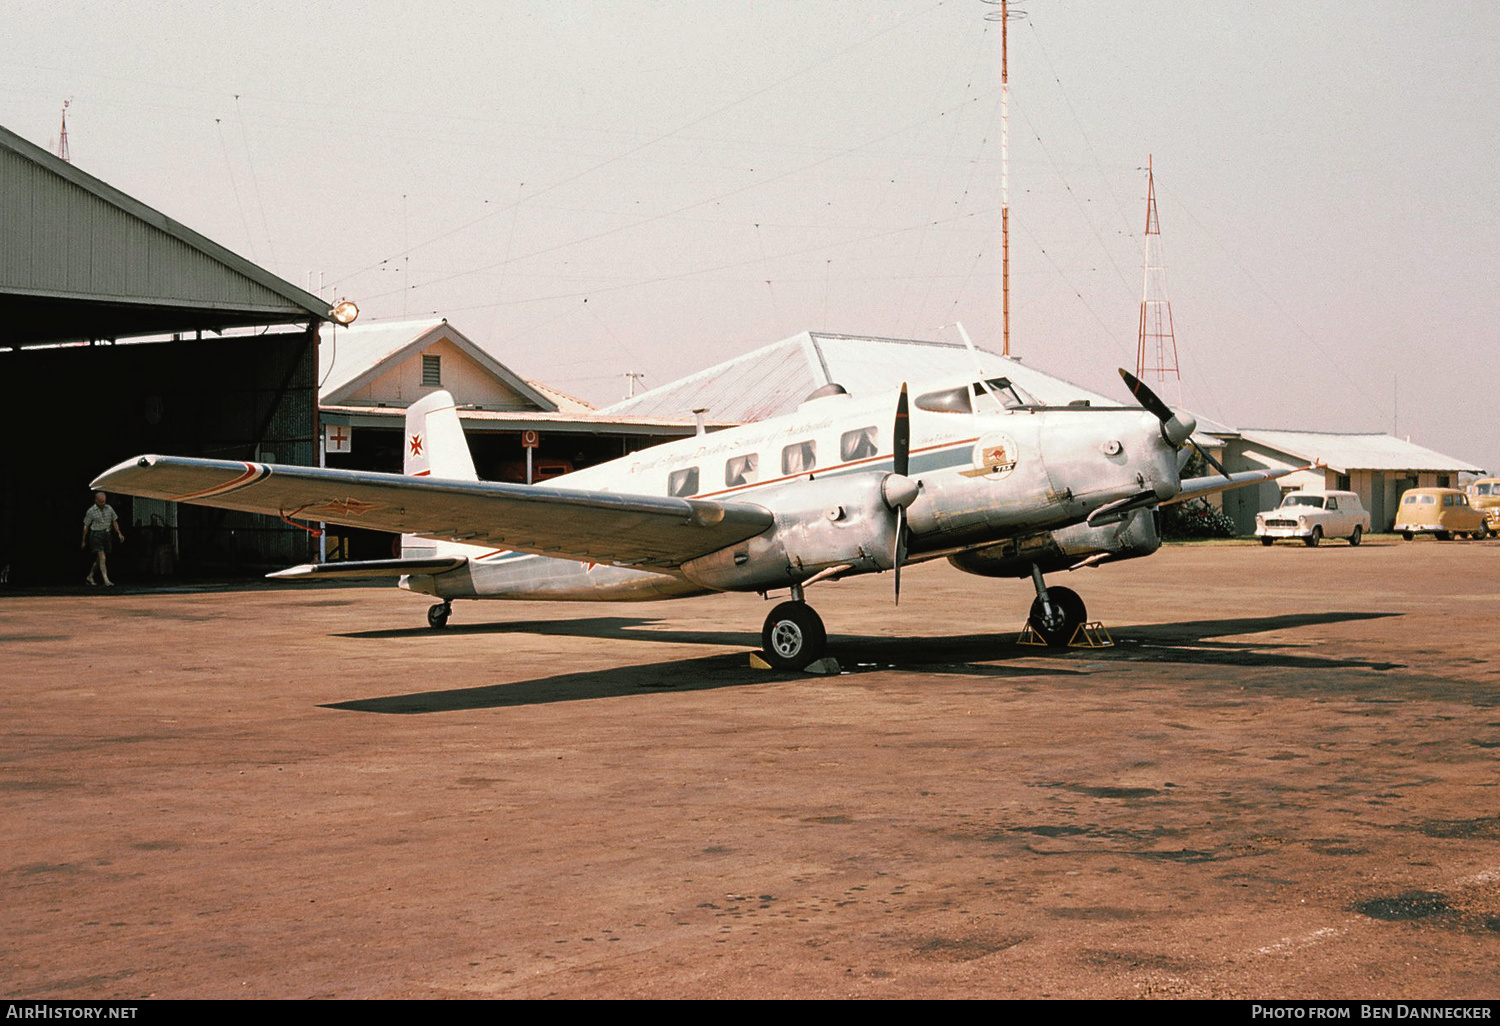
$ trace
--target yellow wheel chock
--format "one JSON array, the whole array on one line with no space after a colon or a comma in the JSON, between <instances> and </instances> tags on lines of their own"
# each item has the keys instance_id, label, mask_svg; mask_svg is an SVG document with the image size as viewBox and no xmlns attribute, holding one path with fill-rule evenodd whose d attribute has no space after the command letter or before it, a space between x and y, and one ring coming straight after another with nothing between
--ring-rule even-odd
<instances>
[{"instance_id":1,"label":"yellow wheel chock","mask_svg":"<svg viewBox=\"0 0 1500 1026\"><path fill-rule=\"evenodd\" d=\"M1081 623L1068 643L1068 647L1077 648L1100 648L1113 647L1114 643L1108 631L1100 621ZM1015 645L1047 647L1048 643L1034 628L1029 618L1016 639Z\"/></svg>"}]
</instances>

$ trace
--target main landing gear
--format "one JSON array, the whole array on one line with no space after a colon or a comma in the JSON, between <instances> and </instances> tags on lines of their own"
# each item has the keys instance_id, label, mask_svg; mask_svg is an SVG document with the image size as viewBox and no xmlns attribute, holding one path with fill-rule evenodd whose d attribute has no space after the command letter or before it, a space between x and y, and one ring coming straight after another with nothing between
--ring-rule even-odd
<instances>
[{"instance_id":1,"label":"main landing gear","mask_svg":"<svg viewBox=\"0 0 1500 1026\"><path fill-rule=\"evenodd\" d=\"M1079 625L1083 624L1087 618L1085 603L1079 595L1069 588L1058 586L1049 588L1045 585L1040 568L1033 563L1032 576L1037 595L1030 609L1029 622L1034 631L1052 647L1066 646L1072 639Z\"/></svg>"},{"instance_id":2,"label":"main landing gear","mask_svg":"<svg viewBox=\"0 0 1500 1026\"><path fill-rule=\"evenodd\" d=\"M823 657L826 649L826 629L820 617L803 599L803 589L795 585L792 589L792 600L778 604L767 617L762 632L763 656L773 668L785 670L802 670Z\"/></svg>"},{"instance_id":3,"label":"main landing gear","mask_svg":"<svg viewBox=\"0 0 1500 1026\"><path fill-rule=\"evenodd\" d=\"M451 601L445 601L431 606L427 613L428 626L434 629L442 629L446 627L451 613Z\"/></svg>"}]
</instances>

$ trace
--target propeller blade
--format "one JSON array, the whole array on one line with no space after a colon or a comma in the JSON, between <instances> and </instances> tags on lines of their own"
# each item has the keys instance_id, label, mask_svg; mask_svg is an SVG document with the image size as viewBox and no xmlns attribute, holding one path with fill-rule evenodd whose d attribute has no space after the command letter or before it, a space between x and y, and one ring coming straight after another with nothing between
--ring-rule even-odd
<instances>
[{"instance_id":1,"label":"propeller blade","mask_svg":"<svg viewBox=\"0 0 1500 1026\"><path fill-rule=\"evenodd\" d=\"M1221 463L1211 455L1195 441L1190 438L1189 442L1201 457L1227 479L1233 480L1231 476Z\"/></svg>"},{"instance_id":2,"label":"propeller blade","mask_svg":"<svg viewBox=\"0 0 1500 1026\"><path fill-rule=\"evenodd\" d=\"M904 507L898 506L895 511L896 515L896 526L893 557L894 596L895 604L899 606L901 567L906 557L907 539L907 522L906 511Z\"/></svg>"},{"instance_id":3,"label":"propeller blade","mask_svg":"<svg viewBox=\"0 0 1500 1026\"><path fill-rule=\"evenodd\" d=\"M893 451L894 473L903 476L907 476L909 469L910 439L910 426L907 383L903 382L898 399L893 431Z\"/></svg>"},{"instance_id":4,"label":"propeller blade","mask_svg":"<svg viewBox=\"0 0 1500 1026\"><path fill-rule=\"evenodd\" d=\"M1118 371L1131 393L1141 405L1159 419L1164 424L1174 417L1173 412L1146 384L1124 369L1118 367Z\"/></svg>"},{"instance_id":5,"label":"propeller blade","mask_svg":"<svg viewBox=\"0 0 1500 1026\"><path fill-rule=\"evenodd\" d=\"M1180 449L1185 444L1191 443L1191 436L1197 425L1196 420L1190 415L1179 415L1169 407L1144 383L1122 368L1118 368L1118 372L1133 395L1147 411L1153 414L1161 422L1163 436L1173 448Z\"/></svg>"}]
</instances>

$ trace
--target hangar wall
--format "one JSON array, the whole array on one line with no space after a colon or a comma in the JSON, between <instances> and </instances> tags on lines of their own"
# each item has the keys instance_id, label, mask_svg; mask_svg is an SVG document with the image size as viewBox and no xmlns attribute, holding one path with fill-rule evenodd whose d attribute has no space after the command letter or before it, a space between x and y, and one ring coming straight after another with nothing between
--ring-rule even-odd
<instances>
[{"instance_id":1,"label":"hangar wall","mask_svg":"<svg viewBox=\"0 0 1500 1026\"><path fill-rule=\"evenodd\" d=\"M0 382L4 382L9 441L0 447L0 571L9 566L9 581L20 584L70 582L87 572L87 555L80 550L82 516L91 501L90 480L109 466L142 453L159 453L223 459L260 459L307 465L316 463L316 333L305 330L255 336L115 345L70 346L0 352ZM178 504L169 514L164 505L111 494L128 541L109 557L123 579L137 581L171 573L212 575L284 566L310 558L317 542L306 532L271 517Z\"/></svg>"}]
</instances>

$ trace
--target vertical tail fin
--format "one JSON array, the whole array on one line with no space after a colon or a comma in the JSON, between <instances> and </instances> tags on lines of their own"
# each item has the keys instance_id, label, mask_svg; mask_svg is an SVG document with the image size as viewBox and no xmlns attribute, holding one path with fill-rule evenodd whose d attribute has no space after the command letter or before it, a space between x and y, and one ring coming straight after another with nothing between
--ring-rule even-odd
<instances>
[{"instance_id":1,"label":"vertical tail fin","mask_svg":"<svg viewBox=\"0 0 1500 1026\"><path fill-rule=\"evenodd\" d=\"M477 477L472 458L456 410L456 405L450 393L440 390L429 394L408 408L406 416L404 473L409 476L429 476L448 479L474 481Z\"/></svg>"},{"instance_id":2,"label":"vertical tail fin","mask_svg":"<svg viewBox=\"0 0 1500 1026\"><path fill-rule=\"evenodd\" d=\"M478 480L470 451L459 420L454 399L448 391L440 390L427 395L407 409L404 443L404 474L470 481ZM462 543L437 540L409 534L402 536L401 556L408 558L448 555L472 555L479 550Z\"/></svg>"}]
</instances>

